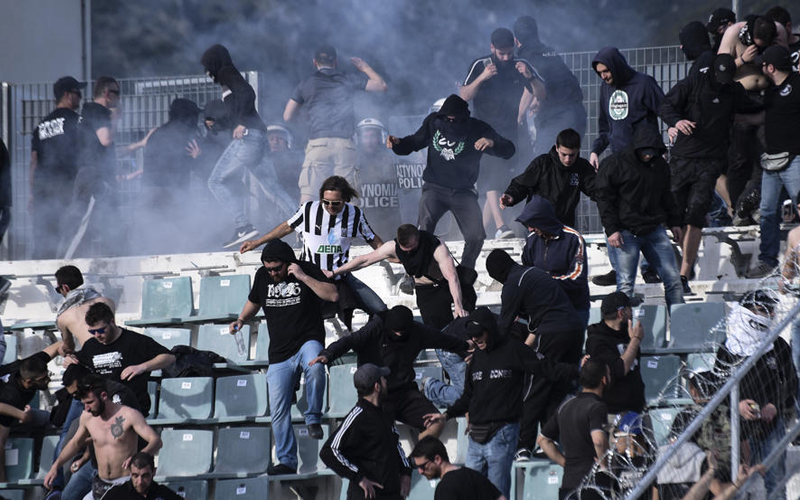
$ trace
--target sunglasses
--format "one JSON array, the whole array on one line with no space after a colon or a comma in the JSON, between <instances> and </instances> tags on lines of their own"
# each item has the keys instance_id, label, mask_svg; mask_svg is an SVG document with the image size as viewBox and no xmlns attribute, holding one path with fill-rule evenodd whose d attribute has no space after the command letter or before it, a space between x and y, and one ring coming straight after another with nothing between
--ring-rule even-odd
<instances>
[{"instance_id":1,"label":"sunglasses","mask_svg":"<svg viewBox=\"0 0 800 500\"><path fill-rule=\"evenodd\" d=\"M345 202L341 201L332 201L323 199L321 202L324 206L330 206L335 208L341 206Z\"/></svg>"},{"instance_id":2,"label":"sunglasses","mask_svg":"<svg viewBox=\"0 0 800 500\"><path fill-rule=\"evenodd\" d=\"M264 266L265 271L270 274L280 272L283 267L283 264L279 264L279 265L271 267Z\"/></svg>"},{"instance_id":3,"label":"sunglasses","mask_svg":"<svg viewBox=\"0 0 800 500\"><path fill-rule=\"evenodd\" d=\"M424 471L427 465L432 462L431 460L427 459L424 462L415 464L415 468L419 470Z\"/></svg>"},{"instance_id":4,"label":"sunglasses","mask_svg":"<svg viewBox=\"0 0 800 500\"><path fill-rule=\"evenodd\" d=\"M108 92L112 94L119 95L120 95L120 90L118 89L108 89Z\"/></svg>"},{"instance_id":5,"label":"sunglasses","mask_svg":"<svg viewBox=\"0 0 800 500\"><path fill-rule=\"evenodd\" d=\"M106 331L109 325L108 325L95 329L88 329L88 332L93 335L100 334L104 334Z\"/></svg>"},{"instance_id":6,"label":"sunglasses","mask_svg":"<svg viewBox=\"0 0 800 500\"><path fill-rule=\"evenodd\" d=\"M63 283L62 285L58 285L55 289L56 292L60 294L63 292Z\"/></svg>"}]
</instances>

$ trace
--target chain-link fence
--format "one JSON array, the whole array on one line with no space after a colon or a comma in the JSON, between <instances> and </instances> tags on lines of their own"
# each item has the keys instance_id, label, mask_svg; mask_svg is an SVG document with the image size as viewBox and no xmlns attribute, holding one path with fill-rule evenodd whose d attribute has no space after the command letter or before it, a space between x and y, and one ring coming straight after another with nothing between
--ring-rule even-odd
<instances>
[{"instance_id":1,"label":"chain-link fence","mask_svg":"<svg viewBox=\"0 0 800 500\"><path fill-rule=\"evenodd\" d=\"M41 119L53 110L52 83L4 84L0 96L0 132L7 144L12 157L13 206L11 227L8 236L7 258L18 259L30 258L32 249L32 220L28 213L30 147L32 132ZM184 76L180 77L162 77L120 80L122 115L116 134L117 148L139 141L149 130L166 122L170 102L177 97L189 98L202 107L208 101L220 97L219 88L204 76ZM688 65L678 46L622 49L632 68L654 76L665 91L686 75ZM591 62L595 51L561 54L582 85L588 118L583 154L588 157L589 149L597 134L597 107L601 81L592 69ZM603 231L596 207L588 198L583 197L578 208L577 229L585 233ZM140 191L139 179L121 180L120 210L123 215L122 225L131 223L136 194ZM142 168L142 150L129 153L118 152L118 175L132 174ZM245 76L259 94L259 73L247 72ZM91 94L91 86L86 93L88 98Z\"/></svg>"}]
</instances>

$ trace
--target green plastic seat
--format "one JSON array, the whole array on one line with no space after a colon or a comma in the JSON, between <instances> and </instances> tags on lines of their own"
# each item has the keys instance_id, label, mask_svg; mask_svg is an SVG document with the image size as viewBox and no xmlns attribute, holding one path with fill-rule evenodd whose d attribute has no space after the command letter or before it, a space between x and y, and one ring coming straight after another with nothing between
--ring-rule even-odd
<instances>
[{"instance_id":1,"label":"green plastic seat","mask_svg":"<svg viewBox=\"0 0 800 500\"><path fill-rule=\"evenodd\" d=\"M220 429L217 442L215 466L210 476L215 477L227 476L242 477L249 475L265 473L271 462L270 427L258 426L260 427L237 427Z\"/></svg>"},{"instance_id":2,"label":"green plastic seat","mask_svg":"<svg viewBox=\"0 0 800 500\"><path fill-rule=\"evenodd\" d=\"M184 328L160 328L152 327L145 330L145 334L153 338L160 344L170 350L177 345L182 345L191 346L191 330Z\"/></svg>"},{"instance_id":3,"label":"green plastic seat","mask_svg":"<svg viewBox=\"0 0 800 500\"><path fill-rule=\"evenodd\" d=\"M249 417L261 417L267 415L269 410L268 404L269 400L268 395L266 374L261 373L257 374L245 374L216 378L216 393L214 418L222 420L243 420Z\"/></svg>"},{"instance_id":4,"label":"green plastic seat","mask_svg":"<svg viewBox=\"0 0 800 500\"><path fill-rule=\"evenodd\" d=\"M169 423L182 423L188 420L202 420L210 418L212 413L214 381L213 377L188 377L186 378L168 378L161 381L158 412L155 422L159 425L165 425Z\"/></svg>"},{"instance_id":5,"label":"green plastic seat","mask_svg":"<svg viewBox=\"0 0 800 500\"><path fill-rule=\"evenodd\" d=\"M146 280L143 284L141 319L128 321L126 325L137 326L165 326L181 324L183 318L191 315L193 308L193 300L191 278L187 277L157 279Z\"/></svg>"},{"instance_id":6,"label":"green plastic seat","mask_svg":"<svg viewBox=\"0 0 800 500\"><path fill-rule=\"evenodd\" d=\"M327 413L327 417L342 418L350 411L357 401L357 395L356 390L353 384L353 375L357 369L357 365L354 363L329 367L329 381L328 385L329 399L329 409Z\"/></svg>"},{"instance_id":7,"label":"green plastic seat","mask_svg":"<svg viewBox=\"0 0 800 500\"><path fill-rule=\"evenodd\" d=\"M159 453L159 459L157 473L161 482L164 478L181 477L193 477L207 473L211 470L214 440L212 430L196 429L164 429L161 433L163 446Z\"/></svg>"},{"instance_id":8,"label":"green plastic seat","mask_svg":"<svg viewBox=\"0 0 800 500\"><path fill-rule=\"evenodd\" d=\"M251 478L219 480L216 483L214 494L214 500L264 500L268 499L268 493L269 485L267 476L260 476Z\"/></svg>"},{"instance_id":9,"label":"green plastic seat","mask_svg":"<svg viewBox=\"0 0 800 500\"><path fill-rule=\"evenodd\" d=\"M212 351L229 360L235 363L247 361L250 347L250 325L244 325L241 331L243 336L245 347L245 354L240 356L234 335L230 334L228 325L210 324L204 324L199 327L196 348L200 350Z\"/></svg>"},{"instance_id":10,"label":"green plastic seat","mask_svg":"<svg viewBox=\"0 0 800 500\"><path fill-rule=\"evenodd\" d=\"M227 275L225 276L210 276L201 278L200 283L199 308L196 315L182 318L184 322L189 323L224 321L232 321L237 318L250 292L250 275Z\"/></svg>"}]
</instances>

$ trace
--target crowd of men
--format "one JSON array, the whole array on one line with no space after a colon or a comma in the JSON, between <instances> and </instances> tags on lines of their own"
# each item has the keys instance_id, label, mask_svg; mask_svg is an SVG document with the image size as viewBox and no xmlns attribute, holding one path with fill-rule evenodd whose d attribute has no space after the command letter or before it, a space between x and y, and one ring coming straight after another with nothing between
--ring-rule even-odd
<instances>
[{"instance_id":1,"label":"crowd of men","mask_svg":"<svg viewBox=\"0 0 800 500\"><path fill-rule=\"evenodd\" d=\"M729 216L745 221L758 218L761 232L760 260L747 274L755 279L773 272L779 260L782 188L795 201L800 189L800 78L796 68L799 43L786 9L778 7L738 23L729 10L717 9L706 26L691 22L680 32L682 47L694 67L665 96L655 79L633 69L616 47L601 48L591 63L601 81L597 136L588 159L579 158L587 117L579 84L561 59L539 41L536 22L527 15L491 34L490 55L473 61L463 85L423 119L417 131L404 137L390 135L381 122L370 117L356 124L353 102L355 92L384 92L388 84L364 60L351 58L356 74L341 71L335 47L324 45L314 53L315 73L297 85L282 116L288 124L303 110L311 128L304 156L292 152L292 135L284 125L265 125L255 107L255 93L223 45L212 45L200 58L207 75L222 88L222 100L205 105L205 137L197 136L198 106L185 98L172 102L169 122L127 149L145 148L144 184L149 187L147 203L187 217L192 205L169 195L205 157L208 188L225 210L235 231L224 245L245 252L263 247L251 290L230 332L237 333L262 310L270 336L267 376L276 461L268 470L270 475L295 474L299 463L290 410L302 375L308 405L304 417L309 437L322 440L326 366L352 349L359 358L353 382L360 400L322 447L321 459L349 482L348 498L405 497L413 467L429 478L441 477L436 498L510 498L511 463L530 458L536 446L565 469L560 497L569 496L612 446L635 449L648 425L640 361L644 330L632 313L637 267L646 281L662 281L667 305L681 303L688 292L701 236L716 196L723 200ZM149 372L172 366L176 356L152 339L116 325L113 302L85 283L79 269L67 265L56 272L57 291L65 297L56 317L62 341L2 369L9 377L0 390L0 442L17 426L43 427L48 421L27 405L48 383L47 363L61 353L66 367L56 423L63 433L44 486L62 490L62 498L124 498L156 494L154 456L162 442L145 420L151 407L145 386ZM77 114L84 86L69 76L54 84L57 107L34 132L30 188L38 257L68 257L98 250L93 244L124 245L117 214L114 133L119 116L120 85L111 77L97 79L92 100ZM779 339L742 386L741 417L751 423L744 434L757 464L785 434L784 420L797 395L798 337L791 348ZM749 293L728 317L726 341L717 354L716 375L690 381L697 391L719 384L719 374L752 356L770 329L777 299L768 291ZM581 193L598 203L613 272L594 281L617 287L601 301L602 321L589 325L588 267L584 239L573 227ZM500 315L476 306L475 267L489 226L499 239L513 235L505 208L525 202L517 219L527 235L521 263L499 248L486 257L485 270L502 286ZM422 320L404 305L391 308L352 272L386 260L402 264ZM401 186L374 163L427 149L416 219L407 220L397 208ZM243 174L252 171L282 223L261 236L245 210ZM469 414L466 468L454 467L438 439L447 419ZM338 314L349 330L355 308L369 314L367 325L326 346L324 319ZM426 348L434 348L450 381L414 378L413 361ZM451 212L466 243L459 263L435 229L446 212ZM419 441L408 459L393 427L396 420L419 430ZM721 496L736 485L727 474L703 475L708 490ZM519 126L531 118L538 132L535 144L518 138ZM353 240L360 237L374 250L351 259L349 252ZM767 488L776 488L783 462L767 472ZM300 234L303 248L299 260L285 236ZM668 127L670 158L658 127L659 119ZM680 262L675 257L667 230L683 251ZM176 218L155 217L152 224L180 224ZM798 262L796 247L788 248L786 262ZM788 283L794 278L792 265L781 270ZM620 490L628 486L612 481L605 487ZM144 241L156 252L164 242ZM73 473L67 483L63 465Z\"/></svg>"}]
</instances>

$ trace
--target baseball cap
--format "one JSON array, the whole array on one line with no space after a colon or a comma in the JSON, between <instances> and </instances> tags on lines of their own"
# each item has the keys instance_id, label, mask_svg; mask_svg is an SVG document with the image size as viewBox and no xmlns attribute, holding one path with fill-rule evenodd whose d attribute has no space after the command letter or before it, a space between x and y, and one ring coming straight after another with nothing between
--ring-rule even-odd
<instances>
[{"instance_id":1,"label":"baseball cap","mask_svg":"<svg viewBox=\"0 0 800 500\"><path fill-rule=\"evenodd\" d=\"M379 381L382 376L385 377L390 374L390 369L387 367L380 367L372 363L366 363L358 368L353 377L353 382L356 389L365 391L371 389L375 383Z\"/></svg>"},{"instance_id":2,"label":"baseball cap","mask_svg":"<svg viewBox=\"0 0 800 500\"><path fill-rule=\"evenodd\" d=\"M777 45L773 45L766 49L762 55L757 60L758 63L764 63L773 65L778 71L791 71L792 67L791 57L789 50L785 47Z\"/></svg>"},{"instance_id":3,"label":"baseball cap","mask_svg":"<svg viewBox=\"0 0 800 500\"><path fill-rule=\"evenodd\" d=\"M86 87L86 83L81 83L71 76L66 76L57 80L53 86L54 96L56 100L60 99L65 92L79 92Z\"/></svg>"},{"instance_id":4,"label":"baseball cap","mask_svg":"<svg viewBox=\"0 0 800 500\"><path fill-rule=\"evenodd\" d=\"M617 427L619 433L622 433L636 435L642 435L643 433L641 415L635 412L629 411L620 417Z\"/></svg>"},{"instance_id":5,"label":"baseball cap","mask_svg":"<svg viewBox=\"0 0 800 500\"><path fill-rule=\"evenodd\" d=\"M717 8L712 13L706 26L707 30L714 35L719 27L729 22L734 23L736 22L736 18L735 14L732 10L725 8Z\"/></svg>"},{"instance_id":6,"label":"baseball cap","mask_svg":"<svg viewBox=\"0 0 800 500\"><path fill-rule=\"evenodd\" d=\"M332 46L328 44L324 44L319 46L315 52L315 59L319 61L331 61L337 59L337 53L336 49Z\"/></svg>"},{"instance_id":7,"label":"baseball cap","mask_svg":"<svg viewBox=\"0 0 800 500\"><path fill-rule=\"evenodd\" d=\"M603 315L618 311L619 310L631 306L630 298L622 292L613 292L602 299L601 308L601 312Z\"/></svg>"},{"instance_id":8,"label":"baseball cap","mask_svg":"<svg viewBox=\"0 0 800 500\"><path fill-rule=\"evenodd\" d=\"M721 84L725 85L733 82L736 71L735 59L729 54L720 54L715 58L714 65L714 70L716 81Z\"/></svg>"},{"instance_id":9,"label":"baseball cap","mask_svg":"<svg viewBox=\"0 0 800 500\"><path fill-rule=\"evenodd\" d=\"M465 333L468 338L478 337L482 335L484 331L488 331L493 332L497 330L497 323L493 313L486 307L479 307L467 317L467 324L465 329Z\"/></svg>"}]
</instances>

